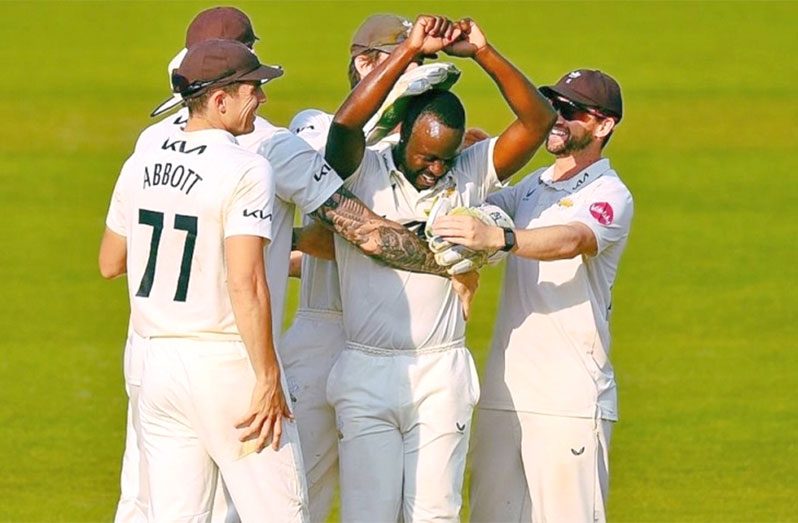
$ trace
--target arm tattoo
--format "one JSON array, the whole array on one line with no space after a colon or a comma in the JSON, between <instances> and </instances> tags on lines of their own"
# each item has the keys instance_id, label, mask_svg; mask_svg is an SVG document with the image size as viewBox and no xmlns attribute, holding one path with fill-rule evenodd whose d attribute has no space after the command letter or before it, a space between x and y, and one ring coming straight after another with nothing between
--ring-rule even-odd
<instances>
[{"instance_id":1,"label":"arm tattoo","mask_svg":"<svg viewBox=\"0 0 798 523\"><path fill-rule=\"evenodd\" d=\"M341 187L311 215L333 230L368 256L375 258L394 268L409 271L447 276L445 269L437 264L426 243L413 233L399 224L378 216L366 206L346 188Z\"/></svg>"}]
</instances>

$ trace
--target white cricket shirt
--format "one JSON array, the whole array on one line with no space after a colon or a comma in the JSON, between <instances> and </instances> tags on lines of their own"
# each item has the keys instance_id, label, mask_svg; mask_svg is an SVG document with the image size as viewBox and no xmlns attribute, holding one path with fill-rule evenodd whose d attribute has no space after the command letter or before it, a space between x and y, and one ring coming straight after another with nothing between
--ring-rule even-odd
<instances>
[{"instance_id":1,"label":"white cricket shirt","mask_svg":"<svg viewBox=\"0 0 798 523\"><path fill-rule=\"evenodd\" d=\"M338 272L338 267L336 261L325 260L307 255L302 257L299 308L304 309L339 312L342 310ZM334 116L315 109L309 109L300 112L292 120L289 127L291 131L308 143L311 147L322 155L324 154L328 133ZM308 225L312 221L308 216L303 216L303 225Z\"/></svg>"},{"instance_id":2,"label":"white cricket shirt","mask_svg":"<svg viewBox=\"0 0 798 523\"><path fill-rule=\"evenodd\" d=\"M335 241L342 295L344 328L349 341L368 346L397 350L428 349L464 338L464 326L459 299L453 291L449 279L438 276L395 270L371 259L337 235ZM495 138L474 144L457 156L451 170L430 190L418 191L394 165L391 147L367 148L361 165L343 184L376 213L399 223L425 222L428 212L437 198L449 198L454 205L472 206L481 203L498 182L492 160Z\"/></svg>"},{"instance_id":3,"label":"white cricket shirt","mask_svg":"<svg viewBox=\"0 0 798 523\"><path fill-rule=\"evenodd\" d=\"M487 201L504 209L512 217L518 230L578 222L583 223L593 231L597 239L598 253L593 257L579 256L569 260L539 261L510 255L505 275L500 308L482 391L481 407L575 417L598 417L609 420L618 420L616 384L613 369L609 361L611 293L621 255L626 244L633 212L632 196L606 159L601 159L567 181L551 182L552 167L537 170L518 184L491 195Z\"/></svg>"},{"instance_id":4,"label":"white cricket shirt","mask_svg":"<svg viewBox=\"0 0 798 523\"><path fill-rule=\"evenodd\" d=\"M263 118L256 116L254 132L236 137L243 148L261 155L267 160L274 175L276 197L273 204L272 241L266 252L267 277L271 298L274 338L278 339L281 332L289 268L292 230L295 204L304 215L315 211L342 185L342 181L322 157L304 141L286 129L275 126ZM177 128L182 128L188 120L188 110L184 108L146 129L139 138L135 148L162 143L164 135Z\"/></svg>"},{"instance_id":5,"label":"white cricket shirt","mask_svg":"<svg viewBox=\"0 0 798 523\"><path fill-rule=\"evenodd\" d=\"M131 321L136 332L145 337L169 336L207 338L240 338L229 298L224 250L224 239L235 235L252 235L270 239L274 190L271 168L263 158L241 148L230 133L215 129L190 132L175 129L159 144L137 150L125 163L116 184L106 222L109 229L127 239L127 276L131 305Z\"/></svg>"}]
</instances>

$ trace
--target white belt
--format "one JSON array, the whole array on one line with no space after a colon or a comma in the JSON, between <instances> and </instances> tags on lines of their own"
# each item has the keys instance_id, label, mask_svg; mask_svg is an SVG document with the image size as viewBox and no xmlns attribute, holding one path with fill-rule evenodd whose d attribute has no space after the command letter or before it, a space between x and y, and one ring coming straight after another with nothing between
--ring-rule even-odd
<instances>
[{"instance_id":1,"label":"white belt","mask_svg":"<svg viewBox=\"0 0 798 523\"><path fill-rule=\"evenodd\" d=\"M350 341L346 341L345 349L360 351L371 355L384 356L391 356L414 355L427 354L447 351L448 350L465 347L465 338L458 339L447 343L420 348L404 349L389 349L366 345Z\"/></svg>"},{"instance_id":2,"label":"white belt","mask_svg":"<svg viewBox=\"0 0 798 523\"><path fill-rule=\"evenodd\" d=\"M341 321L342 319L342 312L334 310L313 309L307 308L299 308L295 314L295 318L302 318L314 320Z\"/></svg>"}]
</instances>

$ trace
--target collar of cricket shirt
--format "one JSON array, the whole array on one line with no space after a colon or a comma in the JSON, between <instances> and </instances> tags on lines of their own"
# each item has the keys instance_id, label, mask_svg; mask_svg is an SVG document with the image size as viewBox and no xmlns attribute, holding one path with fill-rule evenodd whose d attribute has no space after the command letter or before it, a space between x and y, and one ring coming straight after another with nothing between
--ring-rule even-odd
<instances>
[{"instance_id":1,"label":"collar of cricket shirt","mask_svg":"<svg viewBox=\"0 0 798 523\"><path fill-rule=\"evenodd\" d=\"M204 129L192 131L187 131L181 130L178 132L187 138L198 138L205 141L212 142L228 142L238 144L238 142L234 135L223 129L210 128L208 129Z\"/></svg>"},{"instance_id":2,"label":"collar of cricket shirt","mask_svg":"<svg viewBox=\"0 0 798 523\"><path fill-rule=\"evenodd\" d=\"M610 163L608 159L602 158L575 175L565 180L554 181L551 179L554 169L553 165L546 169L540 176L541 182L556 190L573 193L597 179L610 169Z\"/></svg>"}]
</instances>

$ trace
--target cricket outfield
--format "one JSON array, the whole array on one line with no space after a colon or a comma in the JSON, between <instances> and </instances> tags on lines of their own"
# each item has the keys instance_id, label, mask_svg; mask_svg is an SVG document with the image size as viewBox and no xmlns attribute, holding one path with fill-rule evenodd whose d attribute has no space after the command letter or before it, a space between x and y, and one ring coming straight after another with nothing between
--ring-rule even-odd
<instances>
[{"instance_id":1,"label":"cricket outfield","mask_svg":"<svg viewBox=\"0 0 798 523\"><path fill-rule=\"evenodd\" d=\"M635 197L635 219L614 291L612 356L619 384L621 419L612 437L609 519L615 521L796 521L798 410L794 397L798 386L796 229L798 184L791 168L798 148L795 37L798 4L789 2L599 2L313 2L237 2L251 17L260 40L255 49L264 62L283 65L287 74L266 87L268 100L259 113L282 126L299 110L312 106L332 112L347 94L348 39L363 17L380 11L411 15L435 10L454 18L470 16L482 26L489 40L541 86L578 67L601 68L620 80L625 98L625 115L606 152ZM117 175L151 109L167 96L166 64L182 46L186 23L210 2L0 2L2 73L0 164L0 203L9 234L0 253L2 304L0 308L0 521L110 521L115 508L126 408L121 357L128 312L124 279L108 283L97 274L96 254L108 201ZM491 80L470 62L456 61L464 74L454 89L467 106L468 124L498 133L512 116ZM501 281L501 266L484 272L467 339L481 370L486 359ZM551 160L544 151L536 156L524 173Z\"/></svg>"}]
</instances>

